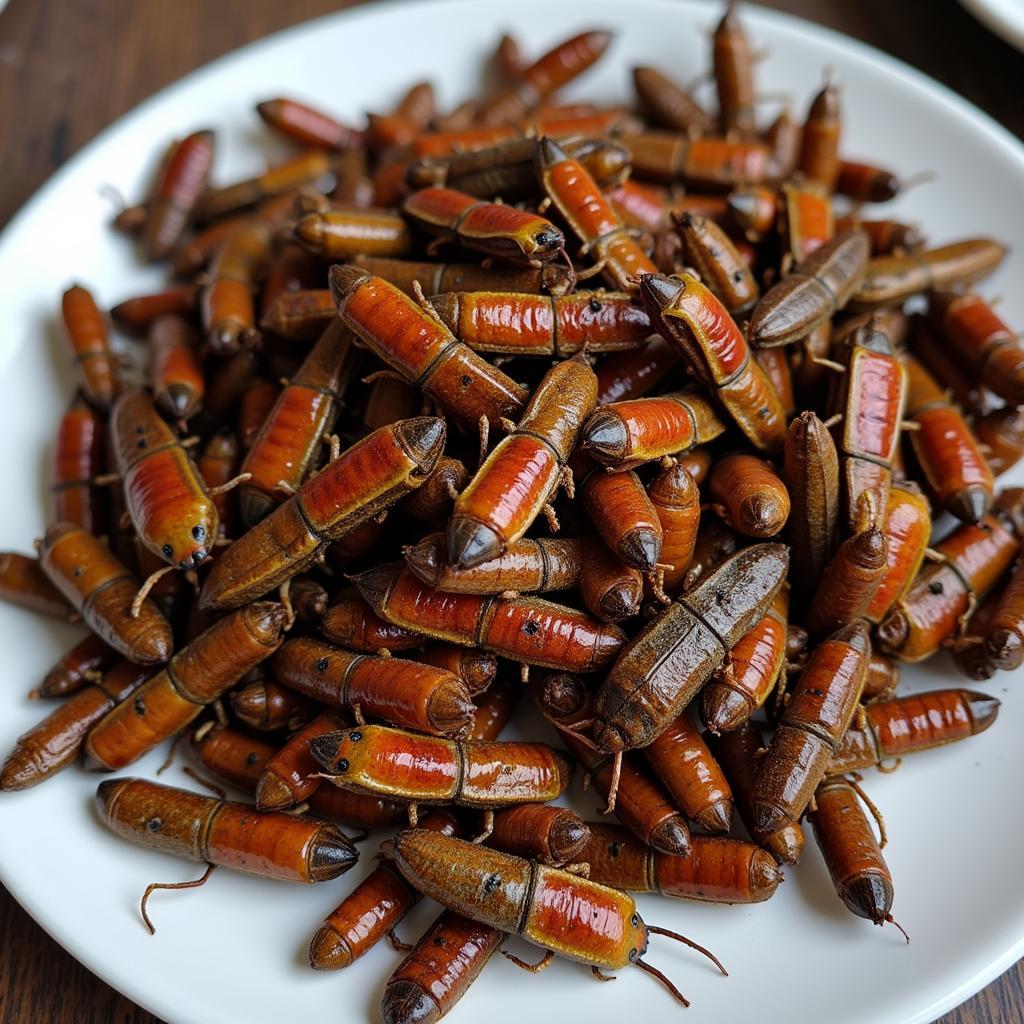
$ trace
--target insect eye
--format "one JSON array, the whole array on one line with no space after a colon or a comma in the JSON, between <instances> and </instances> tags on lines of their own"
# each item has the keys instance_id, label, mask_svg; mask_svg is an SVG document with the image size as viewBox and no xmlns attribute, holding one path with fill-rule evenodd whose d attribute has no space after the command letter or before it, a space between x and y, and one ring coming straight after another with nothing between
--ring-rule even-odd
<instances>
[{"instance_id":1,"label":"insect eye","mask_svg":"<svg viewBox=\"0 0 1024 1024\"><path fill-rule=\"evenodd\" d=\"M346 759L342 759L337 762L336 766L336 770L338 773L342 773L348 770L349 766L349 761Z\"/></svg>"},{"instance_id":2,"label":"insect eye","mask_svg":"<svg viewBox=\"0 0 1024 1024\"><path fill-rule=\"evenodd\" d=\"M198 525L191 530L194 539L201 541L205 538L206 532L204 526Z\"/></svg>"},{"instance_id":3,"label":"insect eye","mask_svg":"<svg viewBox=\"0 0 1024 1024\"><path fill-rule=\"evenodd\" d=\"M361 732L355 731L351 733L349 738L352 742L356 742L360 741L362 737Z\"/></svg>"},{"instance_id":4,"label":"insect eye","mask_svg":"<svg viewBox=\"0 0 1024 1024\"><path fill-rule=\"evenodd\" d=\"M634 948L630 950L628 958L630 962L635 962L638 956L638 949Z\"/></svg>"},{"instance_id":5,"label":"insect eye","mask_svg":"<svg viewBox=\"0 0 1024 1024\"><path fill-rule=\"evenodd\" d=\"M635 913L631 916L630 922L633 927L639 927L640 921L639 916Z\"/></svg>"},{"instance_id":6,"label":"insect eye","mask_svg":"<svg viewBox=\"0 0 1024 1024\"><path fill-rule=\"evenodd\" d=\"M162 554L165 558L169 559L174 555L174 550L172 546L166 543L161 550Z\"/></svg>"},{"instance_id":7,"label":"insect eye","mask_svg":"<svg viewBox=\"0 0 1024 1024\"><path fill-rule=\"evenodd\" d=\"M328 668L329 662L328 658L324 657L317 661L316 666L317 670L323 672Z\"/></svg>"}]
</instances>

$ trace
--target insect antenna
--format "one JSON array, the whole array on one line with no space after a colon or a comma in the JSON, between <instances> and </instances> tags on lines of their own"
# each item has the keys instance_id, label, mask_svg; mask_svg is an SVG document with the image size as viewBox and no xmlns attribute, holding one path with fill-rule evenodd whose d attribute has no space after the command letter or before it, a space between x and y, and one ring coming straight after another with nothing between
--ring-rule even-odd
<instances>
[{"instance_id":1,"label":"insect antenna","mask_svg":"<svg viewBox=\"0 0 1024 1024\"><path fill-rule=\"evenodd\" d=\"M896 921L890 912L884 919L885 923L893 924L903 935L907 944L910 944L910 939L909 935L903 927Z\"/></svg>"},{"instance_id":2,"label":"insect antenna","mask_svg":"<svg viewBox=\"0 0 1024 1024\"><path fill-rule=\"evenodd\" d=\"M647 929L649 933L663 935L680 942L701 953L709 959L716 965L723 975L728 976L728 972L718 958L711 952L707 949L684 936L675 932L658 926L646 925Z\"/></svg>"},{"instance_id":3,"label":"insect antenna","mask_svg":"<svg viewBox=\"0 0 1024 1024\"><path fill-rule=\"evenodd\" d=\"M657 978L661 983L672 995L679 1002L686 1007L690 1007L690 1001L684 996L670 979L662 972L650 964L640 959L634 961L635 966Z\"/></svg>"},{"instance_id":4,"label":"insect antenna","mask_svg":"<svg viewBox=\"0 0 1024 1024\"><path fill-rule=\"evenodd\" d=\"M140 912L146 926L151 934L155 934L155 928L148 914L147 907L149 897L155 890L176 890L200 887L204 885L217 866L209 863L205 872L200 878L190 881L175 883L152 883L148 885L140 901Z\"/></svg>"},{"instance_id":5,"label":"insect antenna","mask_svg":"<svg viewBox=\"0 0 1024 1024\"><path fill-rule=\"evenodd\" d=\"M143 583L133 599L130 609L130 614L132 618L138 618L141 612L141 608L149 593L159 580L170 572L176 571L177 567L173 565L167 565L153 572Z\"/></svg>"}]
</instances>

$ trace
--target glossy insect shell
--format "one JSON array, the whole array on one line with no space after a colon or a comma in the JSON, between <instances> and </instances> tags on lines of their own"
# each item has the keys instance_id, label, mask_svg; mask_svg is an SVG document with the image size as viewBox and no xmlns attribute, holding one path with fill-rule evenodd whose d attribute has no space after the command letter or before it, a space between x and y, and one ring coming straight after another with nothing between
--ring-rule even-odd
<instances>
[{"instance_id":1,"label":"glossy insect shell","mask_svg":"<svg viewBox=\"0 0 1024 1024\"><path fill-rule=\"evenodd\" d=\"M205 560L218 533L219 519L215 503L208 495L192 461L175 436L160 417L147 395L142 390L129 390L117 400L111 412L110 431L118 471L121 475L128 508L140 538L149 550L167 562L183 569L195 567Z\"/></svg>"},{"instance_id":2,"label":"glossy insect shell","mask_svg":"<svg viewBox=\"0 0 1024 1024\"><path fill-rule=\"evenodd\" d=\"M569 959L614 969L628 965L647 950L647 932L630 896L574 875L467 842L419 830L400 832L395 841L396 863L410 884L450 909L503 931L511 932Z\"/></svg>"}]
</instances>

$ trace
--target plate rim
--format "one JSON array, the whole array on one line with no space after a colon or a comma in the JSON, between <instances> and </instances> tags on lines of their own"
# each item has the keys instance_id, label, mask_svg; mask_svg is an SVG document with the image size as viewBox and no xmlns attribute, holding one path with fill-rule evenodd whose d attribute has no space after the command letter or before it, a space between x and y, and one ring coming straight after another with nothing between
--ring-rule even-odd
<instances>
[{"instance_id":1,"label":"plate rim","mask_svg":"<svg viewBox=\"0 0 1024 1024\"><path fill-rule=\"evenodd\" d=\"M1016 22L1004 16L1002 7L993 7L989 0L959 0L960 4L979 22L989 31L1006 43L1019 51L1024 52L1024 11Z\"/></svg>"},{"instance_id":2,"label":"plate rim","mask_svg":"<svg viewBox=\"0 0 1024 1024\"><path fill-rule=\"evenodd\" d=\"M377 0L306 19L236 47L194 68L155 91L105 126L31 193L0 232L0 266L5 260L4 254L17 249L11 245L40 208L76 174L82 165L107 144L109 137L137 120L142 120L173 91L198 78L217 72L221 65L245 57L249 52L306 32L320 24L374 19L404 6L421 10L426 6L448 9L471 3L483 6L501 7L503 0ZM936 98L959 115L971 120L1016 164L1024 183L1024 142L991 115L923 71L873 45L806 18L755 3L742 2L740 14L751 13L794 35L820 37L895 76L924 96ZM66 941L50 925L49 916L30 893L13 884L0 847L0 881L19 905L65 951L113 989L161 1019L175 1020L149 1001L148 994L112 978L106 971L106 963L93 957L84 942L69 935ZM1015 944L966 981L901 1024L928 1024L977 993L1024 956L1024 930ZM717 0L640 0L644 6L676 10L688 6L699 12L718 9ZM988 24L981 10L991 13L979 0L960 0ZM13 344L0 351L0 369L21 347ZM585 13L585 0L562 0L568 6L578 6Z\"/></svg>"}]
</instances>

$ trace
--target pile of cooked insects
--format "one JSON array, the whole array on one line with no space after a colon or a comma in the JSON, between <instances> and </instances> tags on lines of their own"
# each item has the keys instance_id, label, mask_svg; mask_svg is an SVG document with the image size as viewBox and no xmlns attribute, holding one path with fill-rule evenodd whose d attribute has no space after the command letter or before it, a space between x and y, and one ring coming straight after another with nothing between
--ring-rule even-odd
<instances>
[{"instance_id":1,"label":"pile of cooked insects","mask_svg":"<svg viewBox=\"0 0 1024 1024\"><path fill-rule=\"evenodd\" d=\"M369 875L330 912L309 945L314 969L344 969L392 931L422 894L445 909L386 982L381 1011L387 1024L433 1021L450 1010L510 932L546 950L535 971L559 954L601 971L636 965L684 997L645 957L651 934L690 941L642 921L627 890L725 903L765 901L803 850L805 815L843 903L873 923L893 922L882 822L857 773L988 729L1000 702L965 688L899 695L899 665L947 651L971 680L1024 660L1024 572L1013 570L1024 535L1024 488L994 492L994 480L1024 453L1024 346L971 286L999 266L1005 248L984 237L931 246L915 228L874 212L907 186L891 171L844 159L838 88L826 82L800 125L784 110L765 131L757 125L750 45L731 6L713 34L714 115L658 69L634 68L637 110L558 103L553 94L603 55L611 35L585 31L528 64L510 36L500 40L491 93L440 116L426 82L358 129L288 98L258 104L260 117L301 151L255 179L213 188L214 133L202 130L171 144L146 201L117 215L147 259L172 261L167 290L124 300L109 312L115 328L148 347L147 386L129 386L93 296L78 285L63 294L63 319L80 390L58 426L53 522L33 557L3 554L0 587L7 600L90 627L37 691L62 703L19 742L1 770L0 789L33 787L81 756L90 771L120 771L169 738L188 736L200 772L255 793L256 806L121 775L98 785L99 815L113 831L147 848L276 879L312 883L337 878L357 861L355 845L337 826L400 828ZM497 738L526 690L551 728L527 743ZM575 769L609 815L591 823L556 805Z\"/></svg>"}]
</instances>

